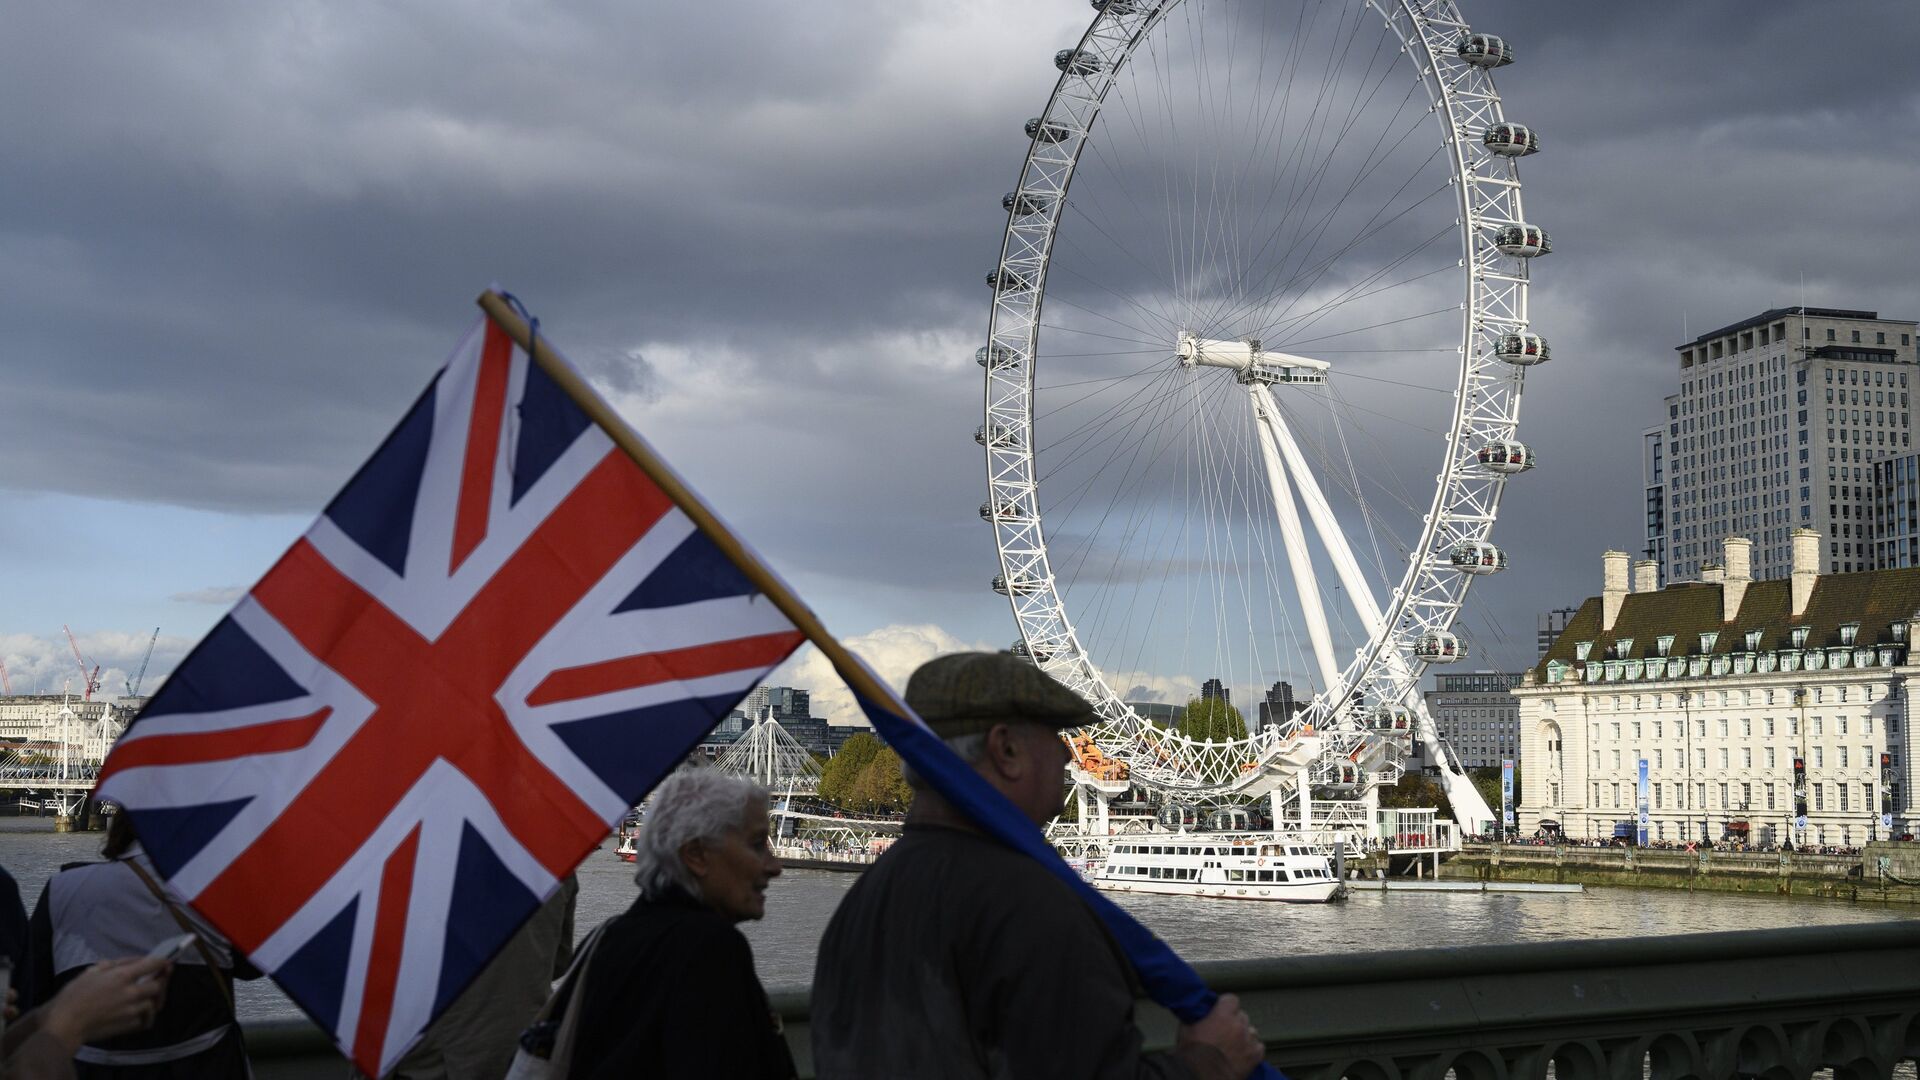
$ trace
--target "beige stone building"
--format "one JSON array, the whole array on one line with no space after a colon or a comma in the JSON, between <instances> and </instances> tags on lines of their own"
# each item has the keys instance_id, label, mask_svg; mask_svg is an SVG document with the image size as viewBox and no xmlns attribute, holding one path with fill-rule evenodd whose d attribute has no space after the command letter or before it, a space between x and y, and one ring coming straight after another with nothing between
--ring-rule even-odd
<instances>
[{"instance_id":1,"label":"beige stone building","mask_svg":"<svg viewBox=\"0 0 1920 1080\"><path fill-rule=\"evenodd\" d=\"M1608 837L1636 821L1638 761L1648 760L1649 839L1849 845L1908 832L1913 807L1908 694L1920 666L1909 658L1909 644L1920 618L1920 568L1820 575L1822 536L1802 528L1791 535L1791 571L1783 579L1753 580L1749 539L1725 539L1722 563L1707 565L1703 579L1659 589L1656 564L1611 551L1603 556L1602 593L1586 600L1542 659L1511 692L1518 698L1523 774L1518 813L1523 834L1551 823L1567 835Z\"/></svg>"}]
</instances>

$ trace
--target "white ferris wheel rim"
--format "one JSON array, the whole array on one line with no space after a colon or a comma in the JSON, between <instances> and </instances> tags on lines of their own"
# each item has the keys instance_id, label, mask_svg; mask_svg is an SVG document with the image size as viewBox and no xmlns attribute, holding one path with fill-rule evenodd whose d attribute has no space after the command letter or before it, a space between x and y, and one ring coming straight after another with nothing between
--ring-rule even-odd
<instances>
[{"instance_id":1,"label":"white ferris wheel rim","mask_svg":"<svg viewBox=\"0 0 1920 1080\"><path fill-rule=\"evenodd\" d=\"M1514 158L1480 150L1480 134L1506 118L1488 69L1458 57L1453 47L1472 31L1453 0L1355 0L1384 19L1417 71L1444 132L1446 159L1457 198L1462 302L1452 413L1433 496L1402 578L1387 600L1379 628L1344 669L1339 699L1318 696L1298 720L1259 733L1226 751L1229 758L1273 752L1303 725L1346 738L1340 749L1365 737L1346 720L1345 703L1358 695L1375 704L1401 703L1414 692L1425 665L1412 648L1421 635L1450 631L1473 575L1456 571L1446 556L1459 545L1488 541L1507 476L1474 466L1477 449L1515 438L1525 369L1495 357L1494 342L1529 329L1527 262L1499 252L1493 236L1499 228L1526 225ZM1134 51L1181 0L1095 0L1096 14L1073 52L1100 60L1091 74L1063 67L1023 163L1014 198L1037 197L1046 207L1036 215L1009 212L996 274L1018 276L1022 288L996 283L985 350L984 438L990 512L1002 580L1021 584L1007 590L1021 642L1034 662L1090 700L1102 718L1095 739L1103 744L1125 743L1136 735L1139 721L1084 648L1051 566L1041 511L1033 432L1040 318L1054 246L1069 187L1098 120L1102 105Z\"/></svg>"}]
</instances>

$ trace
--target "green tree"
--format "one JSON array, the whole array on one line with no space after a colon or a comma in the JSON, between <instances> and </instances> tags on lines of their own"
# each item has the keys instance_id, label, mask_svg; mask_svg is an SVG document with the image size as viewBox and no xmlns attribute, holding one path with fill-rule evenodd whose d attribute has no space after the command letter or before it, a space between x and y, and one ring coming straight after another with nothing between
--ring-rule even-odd
<instances>
[{"instance_id":1,"label":"green tree","mask_svg":"<svg viewBox=\"0 0 1920 1080\"><path fill-rule=\"evenodd\" d=\"M1502 808L1501 791L1501 769L1497 767L1482 767L1468 770L1468 774L1490 809L1498 817ZM1521 800L1521 769L1516 761L1514 776L1513 803L1517 807Z\"/></svg>"},{"instance_id":2,"label":"green tree","mask_svg":"<svg viewBox=\"0 0 1920 1080\"><path fill-rule=\"evenodd\" d=\"M883 746L859 773L852 786L851 799L854 806L868 812L904 811L912 800L912 790L904 780L899 757L891 748Z\"/></svg>"},{"instance_id":3,"label":"green tree","mask_svg":"<svg viewBox=\"0 0 1920 1080\"><path fill-rule=\"evenodd\" d=\"M1210 738L1216 742L1247 738L1248 731L1242 714L1226 700L1215 698L1204 699L1194 698L1187 702L1183 716L1175 728L1190 738L1203 741Z\"/></svg>"},{"instance_id":4,"label":"green tree","mask_svg":"<svg viewBox=\"0 0 1920 1080\"><path fill-rule=\"evenodd\" d=\"M1379 788L1380 808L1387 809L1437 808L1442 817L1452 817L1452 809L1443 787L1436 781L1422 774L1411 773L1403 775L1396 785Z\"/></svg>"},{"instance_id":5,"label":"green tree","mask_svg":"<svg viewBox=\"0 0 1920 1080\"><path fill-rule=\"evenodd\" d=\"M819 788L820 797L830 803L850 808L855 806L853 799L857 783L862 773L882 751L891 752L874 734L862 732L848 738L837 753L823 768Z\"/></svg>"}]
</instances>

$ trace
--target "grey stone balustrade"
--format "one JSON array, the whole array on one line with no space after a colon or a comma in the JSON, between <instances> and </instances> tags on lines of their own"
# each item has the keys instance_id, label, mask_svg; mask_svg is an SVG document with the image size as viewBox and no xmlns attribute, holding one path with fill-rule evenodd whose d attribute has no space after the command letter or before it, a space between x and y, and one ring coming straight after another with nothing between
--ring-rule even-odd
<instances>
[{"instance_id":1,"label":"grey stone balustrade","mask_svg":"<svg viewBox=\"0 0 1920 1080\"><path fill-rule=\"evenodd\" d=\"M1827 1068L1837 1080L1893 1076L1897 1067L1920 1056L1920 920L1869 924L1674 936L1321 955L1198 964L1211 986L1238 994L1269 1046L1270 1061L1296 1080L1413 1080L1584 1079L1806 1077ZM310 1025L282 1022L248 1026L259 1078L340 1077L342 1064ZM811 1075L805 993L773 994L805 1077ZM1173 1019L1155 1007L1143 1004L1140 1017L1150 1045L1168 1045L1174 1033Z\"/></svg>"}]
</instances>

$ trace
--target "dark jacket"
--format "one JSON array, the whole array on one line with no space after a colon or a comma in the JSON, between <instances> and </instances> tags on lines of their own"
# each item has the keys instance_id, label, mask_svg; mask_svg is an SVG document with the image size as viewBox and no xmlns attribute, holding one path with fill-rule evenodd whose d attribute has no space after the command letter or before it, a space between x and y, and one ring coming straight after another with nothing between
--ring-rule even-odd
<instances>
[{"instance_id":1,"label":"dark jacket","mask_svg":"<svg viewBox=\"0 0 1920 1080\"><path fill-rule=\"evenodd\" d=\"M609 924L590 957L580 998L570 1077L585 1080L638 1077L700 1077L787 1080L795 1075L795 1066L754 969L750 945L730 920L677 890L653 902L643 898Z\"/></svg>"},{"instance_id":2,"label":"dark jacket","mask_svg":"<svg viewBox=\"0 0 1920 1080\"><path fill-rule=\"evenodd\" d=\"M1210 1049L1146 1054L1134 1018L1135 972L1084 901L1037 862L981 834L913 823L848 892L826 929L815 971L810 1011L815 1070L823 1080L890 1080L899 1076L934 1080L1165 1080L1195 1076L1189 1055L1223 1071L1226 1061Z\"/></svg>"}]
</instances>

